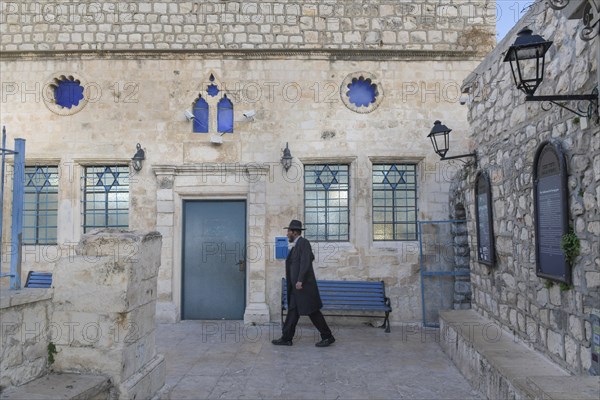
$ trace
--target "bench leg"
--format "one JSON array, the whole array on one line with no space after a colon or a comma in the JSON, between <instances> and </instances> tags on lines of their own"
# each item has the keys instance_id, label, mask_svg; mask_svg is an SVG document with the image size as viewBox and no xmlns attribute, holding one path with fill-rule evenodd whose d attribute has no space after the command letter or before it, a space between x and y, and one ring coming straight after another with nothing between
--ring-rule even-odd
<instances>
[{"instance_id":1,"label":"bench leg","mask_svg":"<svg viewBox=\"0 0 600 400\"><path fill-rule=\"evenodd\" d=\"M385 328L385 332L388 333L390 333L390 327L389 316L389 312L386 312L386 314L382 328Z\"/></svg>"}]
</instances>

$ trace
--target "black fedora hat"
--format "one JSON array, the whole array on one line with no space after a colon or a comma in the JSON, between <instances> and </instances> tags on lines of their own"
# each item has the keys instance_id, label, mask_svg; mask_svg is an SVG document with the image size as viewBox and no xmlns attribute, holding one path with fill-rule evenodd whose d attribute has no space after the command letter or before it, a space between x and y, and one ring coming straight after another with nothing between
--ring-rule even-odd
<instances>
[{"instance_id":1,"label":"black fedora hat","mask_svg":"<svg viewBox=\"0 0 600 400\"><path fill-rule=\"evenodd\" d=\"M288 227L284 227L284 229L295 230L302 230L306 229L302 227L302 222L298 220L292 220L289 225Z\"/></svg>"}]
</instances>

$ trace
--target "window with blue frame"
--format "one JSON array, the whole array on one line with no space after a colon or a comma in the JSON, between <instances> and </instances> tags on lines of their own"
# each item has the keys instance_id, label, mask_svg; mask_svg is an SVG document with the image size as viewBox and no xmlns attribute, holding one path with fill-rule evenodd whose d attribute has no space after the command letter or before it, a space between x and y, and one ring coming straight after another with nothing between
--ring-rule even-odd
<instances>
[{"instance_id":1,"label":"window with blue frame","mask_svg":"<svg viewBox=\"0 0 600 400\"><path fill-rule=\"evenodd\" d=\"M207 92L209 96L213 97L217 96L220 92L220 91L217 85L215 85L215 79L213 74L211 74L209 78L210 83L207 87Z\"/></svg>"},{"instance_id":2,"label":"window with blue frame","mask_svg":"<svg viewBox=\"0 0 600 400\"><path fill-rule=\"evenodd\" d=\"M357 107L367 107L376 101L378 94L379 96L377 85L370 80L372 79L361 76L360 77L352 79L351 83L347 85L348 90L347 90L346 94L349 99L349 101Z\"/></svg>"},{"instance_id":3,"label":"window with blue frame","mask_svg":"<svg viewBox=\"0 0 600 400\"><path fill-rule=\"evenodd\" d=\"M32 245L43 244L57 244L57 238L58 187L58 166L34 166L36 167L25 167L25 176L24 199L22 238L24 244Z\"/></svg>"},{"instance_id":4,"label":"window with blue frame","mask_svg":"<svg viewBox=\"0 0 600 400\"><path fill-rule=\"evenodd\" d=\"M417 189L416 164L381 164L373 166L373 240L378 241L410 241L417 240Z\"/></svg>"},{"instance_id":5,"label":"window with blue frame","mask_svg":"<svg viewBox=\"0 0 600 400\"><path fill-rule=\"evenodd\" d=\"M321 164L319 165L304 165L304 197L306 238L316 241L349 241L349 165Z\"/></svg>"},{"instance_id":6,"label":"window with blue frame","mask_svg":"<svg viewBox=\"0 0 600 400\"><path fill-rule=\"evenodd\" d=\"M62 107L70 109L75 106L78 106L80 101L84 99L84 89L79 80L77 80L72 77L67 78L63 76L60 80L56 79L54 85L52 85L54 89L54 99L56 104Z\"/></svg>"},{"instance_id":7,"label":"window with blue frame","mask_svg":"<svg viewBox=\"0 0 600 400\"><path fill-rule=\"evenodd\" d=\"M112 227L119 228L129 228L129 166L94 166L92 167L86 167L83 179L83 227L84 233L96 228Z\"/></svg>"},{"instance_id":8,"label":"window with blue frame","mask_svg":"<svg viewBox=\"0 0 600 400\"><path fill-rule=\"evenodd\" d=\"M205 99L200 96L194 104L193 109L193 113L194 117L193 122L193 132L198 133L209 133L209 108L208 104Z\"/></svg>"},{"instance_id":9,"label":"window with blue frame","mask_svg":"<svg viewBox=\"0 0 600 400\"><path fill-rule=\"evenodd\" d=\"M233 133L233 125L234 121L233 114L233 105L231 101L230 101L225 94L224 96L219 102L217 108L218 109L217 118L218 132L225 133Z\"/></svg>"},{"instance_id":10,"label":"window with blue frame","mask_svg":"<svg viewBox=\"0 0 600 400\"><path fill-rule=\"evenodd\" d=\"M193 126L193 132L198 133L233 133L234 129L234 107L232 102L224 92L219 87L213 74L211 74L205 91L197 99L193 105L193 113L194 117Z\"/></svg>"}]
</instances>

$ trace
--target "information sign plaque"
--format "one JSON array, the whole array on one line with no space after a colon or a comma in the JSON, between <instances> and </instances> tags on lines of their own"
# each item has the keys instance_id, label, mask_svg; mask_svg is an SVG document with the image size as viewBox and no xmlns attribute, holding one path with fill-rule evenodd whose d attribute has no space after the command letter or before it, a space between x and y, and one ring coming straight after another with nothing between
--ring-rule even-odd
<instances>
[{"instance_id":1,"label":"information sign plaque","mask_svg":"<svg viewBox=\"0 0 600 400\"><path fill-rule=\"evenodd\" d=\"M477 176L475 192L476 208L475 206L476 216L477 234L478 262L489 266L493 266L495 257L492 210L491 187L490 181L488 175L484 172L479 172Z\"/></svg>"},{"instance_id":2,"label":"information sign plaque","mask_svg":"<svg viewBox=\"0 0 600 400\"><path fill-rule=\"evenodd\" d=\"M567 175L565 158L559 145L546 141L539 146L534 160L534 199L536 246L536 270L538 276L567 284L571 283L570 267L560 246L563 234L568 233Z\"/></svg>"}]
</instances>

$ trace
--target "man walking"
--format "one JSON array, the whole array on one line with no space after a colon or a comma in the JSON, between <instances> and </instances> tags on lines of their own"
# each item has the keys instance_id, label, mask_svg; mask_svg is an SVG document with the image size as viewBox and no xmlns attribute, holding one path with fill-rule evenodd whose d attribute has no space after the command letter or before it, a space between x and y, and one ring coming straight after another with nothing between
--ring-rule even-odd
<instances>
[{"instance_id":1,"label":"man walking","mask_svg":"<svg viewBox=\"0 0 600 400\"><path fill-rule=\"evenodd\" d=\"M286 274L288 305L288 312L282 330L282 338L271 341L275 345L284 345L291 346L297 324L301 315L308 315L314 325L320 333L322 340L315 345L319 347L326 347L334 343L335 339L320 310L323 306L317 286L313 265L314 256L309 241L301 236L302 224L299 220L292 220L287 228L287 235L289 242L294 244L286 260Z\"/></svg>"}]
</instances>

